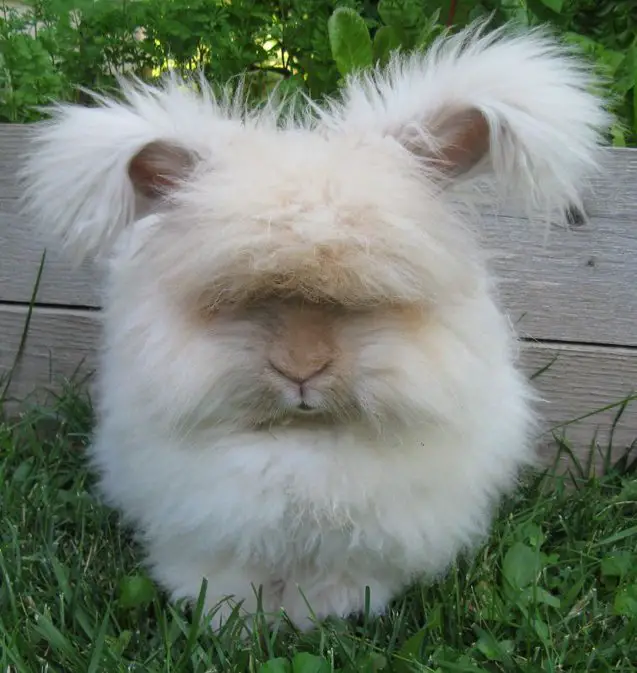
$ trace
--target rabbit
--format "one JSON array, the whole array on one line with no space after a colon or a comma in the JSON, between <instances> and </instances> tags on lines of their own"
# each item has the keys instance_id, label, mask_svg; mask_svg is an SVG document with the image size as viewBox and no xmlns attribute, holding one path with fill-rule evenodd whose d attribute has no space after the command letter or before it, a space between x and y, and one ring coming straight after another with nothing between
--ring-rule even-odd
<instances>
[{"instance_id":1,"label":"rabbit","mask_svg":"<svg viewBox=\"0 0 637 673\"><path fill-rule=\"evenodd\" d=\"M172 600L196 601L206 580L205 606L212 628L221 629L236 606L248 619L258 611L286 616L302 631L329 617L346 618L366 611L379 616L414 582L433 581L486 538L500 499L515 490L524 469L537 464L535 392L518 365L518 341L506 311L499 306L496 281L480 240L475 184L515 198L536 220L545 222L580 201L581 188L598 167L611 116L588 67L544 29L491 31L476 23L454 35L439 38L426 53L395 54L387 65L348 76L339 95L320 103L301 97L293 111L274 95L264 105L249 107L241 94L216 95L202 80L198 88L170 74L157 85L121 79L121 97L96 96L96 106L53 105L48 120L36 125L24 170L24 211L69 257L69 264L92 260L104 267L103 318L94 436L88 452L105 503L119 511L141 540L149 572Z\"/></svg>"}]
</instances>

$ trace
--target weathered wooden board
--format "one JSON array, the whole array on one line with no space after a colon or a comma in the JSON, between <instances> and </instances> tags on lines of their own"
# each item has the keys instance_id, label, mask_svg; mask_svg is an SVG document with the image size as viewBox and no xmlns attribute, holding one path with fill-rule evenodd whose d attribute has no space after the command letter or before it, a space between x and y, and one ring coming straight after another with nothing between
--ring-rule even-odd
<instances>
[{"instance_id":1,"label":"weathered wooden board","mask_svg":"<svg viewBox=\"0 0 637 673\"><path fill-rule=\"evenodd\" d=\"M609 153L605 169L593 182L593 191L586 201L587 212L592 218L589 224L569 228L533 226L520 217L510 217L514 210L503 208L498 217L484 216L482 229L485 244L494 255L493 265L500 278L501 301L524 336L541 339L637 346L637 220L637 150L615 150ZM0 301L29 302L43 253L42 240L31 224L19 215L15 177L21 154L28 140L28 127L0 125ZM49 249L38 295L40 303L64 306L99 306L99 274L89 263L74 271L56 250Z\"/></svg>"},{"instance_id":2,"label":"weathered wooden board","mask_svg":"<svg viewBox=\"0 0 637 673\"><path fill-rule=\"evenodd\" d=\"M16 171L20 163L29 140L30 129L28 125L0 124L0 198L5 199L18 197L20 193L18 184L16 182Z\"/></svg>"},{"instance_id":3,"label":"weathered wooden board","mask_svg":"<svg viewBox=\"0 0 637 673\"><path fill-rule=\"evenodd\" d=\"M14 199L0 199L0 301L11 302L30 302L45 249L40 232L25 218L18 215L18 201ZM54 248L47 248L43 271L38 290L37 301L41 303L65 306L80 306L95 307L100 305L100 276L95 267L88 262L75 269L71 267L67 258Z\"/></svg>"},{"instance_id":4,"label":"weathered wooden board","mask_svg":"<svg viewBox=\"0 0 637 673\"><path fill-rule=\"evenodd\" d=\"M500 279L501 301L512 317L522 335L534 338L622 345L637 345L637 237L637 221L612 220L600 217L592 224L571 229L554 227L548 233L539 227L530 227L522 220L503 216L497 219L484 217L484 239L494 256L493 266ZM29 302L44 250L39 236L31 224L17 214L17 200L0 202L0 301ZM89 263L73 271L66 259L53 249L48 249L37 299L41 303L68 306L100 306L100 274Z\"/></svg>"},{"instance_id":5,"label":"weathered wooden board","mask_svg":"<svg viewBox=\"0 0 637 673\"><path fill-rule=\"evenodd\" d=\"M69 309L34 308L31 314L22 356L14 369L16 358L25 329L28 313L27 307L0 304L0 391L4 390L8 376L12 375L7 394L8 399L20 401L35 392L46 389L58 389L63 379L70 379L76 376L89 376L96 366L96 355L100 326L100 312Z\"/></svg>"},{"instance_id":6,"label":"weathered wooden board","mask_svg":"<svg viewBox=\"0 0 637 673\"><path fill-rule=\"evenodd\" d=\"M553 227L547 234L538 228L529 228L523 220L506 217L495 219L484 218L485 238L494 255L492 266L498 278L501 304L508 310L519 334L528 338L574 342L637 346L637 214L632 221L597 217L591 224L573 229Z\"/></svg>"},{"instance_id":7,"label":"weathered wooden board","mask_svg":"<svg viewBox=\"0 0 637 673\"><path fill-rule=\"evenodd\" d=\"M603 168L584 197L588 224L546 228L528 223L514 204L495 206L487 194L481 194L482 237L486 247L493 252L493 266L500 279L500 298L522 336L530 340L522 348L522 366L530 374L552 362L552 366L535 381L546 401L541 405L547 428L564 434L580 455L585 453L595 435L602 446L607 443L616 408L592 415L572 424L567 422L619 402L637 389L637 150L613 150L607 154ZM17 400L60 379L94 367L100 313L80 309L100 305L100 274L89 263L74 271L58 252L48 249L42 277L23 358L14 372L10 393ZM27 308L20 305L30 300L44 248L42 238L17 210L20 190L15 177L31 132L28 127L0 125L0 376L9 371L23 331ZM619 452L637 439L637 401L630 403L613 433L614 449ZM550 431L541 440L550 461L555 451L548 448Z\"/></svg>"},{"instance_id":8,"label":"weathered wooden board","mask_svg":"<svg viewBox=\"0 0 637 673\"><path fill-rule=\"evenodd\" d=\"M637 390L637 350L620 348L607 349L594 346L578 346L525 343L522 350L522 368L531 375L550 364L549 368L534 380L539 392L546 401L541 406L546 432L538 440L544 448L545 461L552 462L555 454L551 430L567 439L582 456L596 434L601 447L607 446L610 426L617 412L616 408L591 416L571 425L565 423L620 401ZM36 389L44 389L64 377L91 372L96 366L96 351L100 327L100 313L65 309L36 308L33 312L21 363L14 373L11 396L19 400ZM10 369L23 332L27 311L22 307L0 305L0 333L3 337L0 347L0 377ZM619 456L623 450L637 440L637 399L628 405L615 430L613 439L614 455Z\"/></svg>"},{"instance_id":9,"label":"weathered wooden board","mask_svg":"<svg viewBox=\"0 0 637 673\"><path fill-rule=\"evenodd\" d=\"M540 439L544 457L548 463L555 458L554 437L564 440L578 457L585 460L594 440L603 452L611 445L614 459L619 458L626 449L637 443L637 348L608 348L599 346L538 343L523 343L520 367L531 377L541 372L532 382L544 401L538 406L543 420L543 432ZM596 454L596 465L601 464L602 452ZM622 401L629 399L622 413ZM618 422L613 424L619 414Z\"/></svg>"}]
</instances>

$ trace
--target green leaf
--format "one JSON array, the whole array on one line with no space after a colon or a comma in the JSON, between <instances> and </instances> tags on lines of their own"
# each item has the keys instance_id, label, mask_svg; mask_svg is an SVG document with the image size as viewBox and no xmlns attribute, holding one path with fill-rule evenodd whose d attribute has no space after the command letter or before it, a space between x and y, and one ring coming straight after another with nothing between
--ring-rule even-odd
<instances>
[{"instance_id":1,"label":"green leaf","mask_svg":"<svg viewBox=\"0 0 637 673\"><path fill-rule=\"evenodd\" d=\"M424 640L427 632L427 627L421 629L405 641L393 663L394 663L393 670L399 673L412 673L412 668L410 662L417 661L420 659Z\"/></svg>"},{"instance_id":2,"label":"green leaf","mask_svg":"<svg viewBox=\"0 0 637 673\"><path fill-rule=\"evenodd\" d=\"M479 629L480 636L476 644L477 649L488 659L492 661L501 661L508 658L514 652L514 642L510 640L505 640L499 641L489 632Z\"/></svg>"},{"instance_id":3,"label":"green leaf","mask_svg":"<svg viewBox=\"0 0 637 673\"><path fill-rule=\"evenodd\" d=\"M155 586L149 578L143 575L136 575L123 578L120 583L119 588L119 603L121 607L129 609L144 606L150 604L154 599L156 595L156 591Z\"/></svg>"},{"instance_id":4,"label":"green leaf","mask_svg":"<svg viewBox=\"0 0 637 673\"><path fill-rule=\"evenodd\" d=\"M633 584L618 591L615 595L613 607L615 614L633 618L637 618L637 584Z\"/></svg>"},{"instance_id":5,"label":"green leaf","mask_svg":"<svg viewBox=\"0 0 637 673\"><path fill-rule=\"evenodd\" d=\"M107 613L103 620L93 646L93 649L87 673L99 673L103 655L106 637L106 633L109 625L109 616Z\"/></svg>"},{"instance_id":6,"label":"green leaf","mask_svg":"<svg viewBox=\"0 0 637 673\"><path fill-rule=\"evenodd\" d=\"M372 44L368 29L364 20L357 12L350 8L340 7L333 12L328 21L328 34L333 58L341 75L345 76L353 71L367 68L373 64L373 55Z\"/></svg>"},{"instance_id":7,"label":"green leaf","mask_svg":"<svg viewBox=\"0 0 637 673\"><path fill-rule=\"evenodd\" d=\"M528 586L522 593L520 597L523 604L525 605L536 604L544 604L555 608L559 608L561 604L560 599L543 588L538 586Z\"/></svg>"},{"instance_id":8,"label":"green leaf","mask_svg":"<svg viewBox=\"0 0 637 673\"><path fill-rule=\"evenodd\" d=\"M57 652L69 661L77 660L77 653L73 645L52 622L48 616L40 613L36 618L36 624L34 627L34 631L44 638L49 645Z\"/></svg>"},{"instance_id":9,"label":"green leaf","mask_svg":"<svg viewBox=\"0 0 637 673\"><path fill-rule=\"evenodd\" d=\"M637 136L637 40L633 45L629 53L631 57L632 64L633 84L632 90L633 94L633 120L632 122L633 126L632 130L634 135Z\"/></svg>"},{"instance_id":10,"label":"green leaf","mask_svg":"<svg viewBox=\"0 0 637 673\"><path fill-rule=\"evenodd\" d=\"M395 28L404 27L412 27L418 22L423 10L417 3L412 0L379 0L377 7L378 13L384 23Z\"/></svg>"},{"instance_id":11,"label":"green leaf","mask_svg":"<svg viewBox=\"0 0 637 673\"><path fill-rule=\"evenodd\" d=\"M526 0L527 7L532 12L535 17L541 21L551 21L560 18L560 13L555 11L551 6L551 0Z\"/></svg>"},{"instance_id":12,"label":"green leaf","mask_svg":"<svg viewBox=\"0 0 637 673\"><path fill-rule=\"evenodd\" d=\"M626 147L626 139L624 131L620 124L616 123L612 125L610 132L612 140L612 147ZM635 128L637 133L637 119L636 121ZM637 92L637 86L636 89Z\"/></svg>"},{"instance_id":13,"label":"green leaf","mask_svg":"<svg viewBox=\"0 0 637 673\"><path fill-rule=\"evenodd\" d=\"M540 0L544 5L556 13L560 14L563 8L564 0Z\"/></svg>"},{"instance_id":14,"label":"green leaf","mask_svg":"<svg viewBox=\"0 0 637 673\"><path fill-rule=\"evenodd\" d=\"M601 562L601 574L606 577L623 577L628 573L635 563L637 559L635 557L630 551L624 550L613 553L603 558Z\"/></svg>"},{"instance_id":15,"label":"green leaf","mask_svg":"<svg viewBox=\"0 0 637 673\"><path fill-rule=\"evenodd\" d=\"M537 617L531 621L531 623L534 629L535 633L543 643L547 643L549 639L549 627L541 618Z\"/></svg>"},{"instance_id":16,"label":"green leaf","mask_svg":"<svg viewBox=\"0 0 637 673\"><path fill-rule=\"evenodd\" d=\"M503 574L505 579L510 587L519 590L525 589L534 582L541 569L541 564L537 553L528 546L518 541L509 549L504 558L503 563Z\"/></svg>"},{"instance_id":17,"label":"green leaf","mask_svg":"<svg viewBox=\"0 0 637 673\"><path fill-rule=\"evenodd\" d=\"M521 531L523 539L528 542L532 548L537 549L543 544L546 538L540 526L531 522L524 526Z\"/></svg>"},{"instance_id":18,"label":"green leaf","mask_svg":"<svg viewBox=\"0 0 637 673\"><path fill-rule=\"evenodd\" d=\"M390 26L381 26L376 32L373 43L373 58L374 62L378 62L383 66L389 59L391 53L401 47L401 39L397 30Z\"/></svg>"},{"instance_id":19,"label":"green leaf","mask_svg":"<svg viewBox=\"0 0 637 673\"><path fill-rule=\"evenodd\" d=\"M387 659L383 655L373 652L369 652L357 659L348 669L344 669L343 673L347 671L350 673L377 673L386 669L387 663Z\"/></svg>"},{"instance_id":20,"label":"green leaf","mask_svg":"<svg viewBox=\"0 0 637 673\"><path fill-rule=\"evenodd\" d=\"M292 660L292 673L329 673L331 669L329 662L323 657L305 652L301 652L296 654Z\"/></svg>"},{"instance_id":21,"label":"green leaf","mask_svg":"<svg viewBox=\"0 0 637 673\"><path fill-rule=\"evenodd\" d=\"M259 667L259 673L291 673L292 668L290 662L285 658L276 658L268 661L263 664Z\"/></svg>"},{"instance_id":22,"label":"green leaf","mask_svg":"<svg viewBox=\"0 0 637 673\"><path fill-rule=\"evenodd\" d=\"M17 483L24 482L28 477L31 473L33 469L33 460L29 458L23 461L13 472L12 476L12 480Z\"/></svg>"},{"instance_id":23,"label":"green leaf","mask_svg":"<svg viewBox=\"0 0 637 673\"><path fill-rule=\"evenodd\" d=\"M637 526L632 526L599 541L594 544L593 547L598 547L613 544L622 540L632 537L637 536Z\"/></svg>"},{"instance_id":24,"label":"green leaf","mask_svg":"<svg viewBox=\"0 0 637 673\"><path fill-rule=\"evenodd\" d=\"M418 37L416 39L415 48L421 50L427 50L437 38L448 32L448 30L444 23L440 21L440 8L431 15L420 30Z\"/></svg>"}]
</instances>

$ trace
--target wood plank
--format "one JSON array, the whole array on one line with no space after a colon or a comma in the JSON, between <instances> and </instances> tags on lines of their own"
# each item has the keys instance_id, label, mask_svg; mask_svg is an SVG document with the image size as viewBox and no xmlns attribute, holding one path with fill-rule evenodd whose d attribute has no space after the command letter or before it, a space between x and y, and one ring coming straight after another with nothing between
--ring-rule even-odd
<instances>
[{"instance_id":1,"label":"wood plank","mask_svg":"<svg viewBox=\"0 0 637 673\"><path fill-rule=\"evenodd\" d=\"M30 126L17 124L0 124L0 199L16 198L20 195L19 188L15 179L17 170L19 166L30 136Z\"/></svg>"},{"instance_id":2,"label":"wood plank","mask_svg":"<svg viewBox=\"0 0 637 673\"><path fill-rule=\"evenodd\" d=\"M585 460L594 439L604 451L612 441L612 454L616 460L629 447L637 442L637 348L609 348L598 346L534 343L522 343L521 368L531 377L542 371L532 382L543 400L538 406L543 419L543 431L540 437L543 458L549 463L555 456L554 436L568 443L580 459ZM613 431L613 423L621 408L621 401L631 397ZM601 454L596 454L596 465L602 464ZM597 413L611 405L615 407Z\"/></svg>"},{"instance_id":3,"label":"wood plank","mask_svg":"<svg viewBox=\"0 0 637 673\"><path fill-rule=\"evenodd\" d=\"M492 267L497 277L501 305L509 312L519 334L524 337L545 340L637 346L637 220L631 222L599 217L589 224L577 228L554 227L546 231L528 226L525 221L501 216L498 220L487 218L483 220L485 245L492 255Z\"/></svg>"},{"instance_id":4,"label":"wood plank","mask_svg":"<svg viewBox=\"0 0 637 673\"><path fill-rule=\"evenodd\" d=\"M33 308L22 358L13 372L7 394L8 399L20 401L36 392L42 397L47 390L57 390L64 379L90 376L96 365L97 346L100 332L100 312L41 308ZM28 314L27 308L19 306L0 305L0 392L4 390L7 379L13 367L25 327Z\"/></svg>"},{"instance_id":5,"label":"wood plank","mask_svg":"<svg viewBox=\"0 0 637 673\"><path fill-rule=\"evenodd\" d=\"M533 381L546 401L541 406L546 432L539 439L545 460L550 463L556 454L550 429L619 401L637 390L637 349L522 343L522 369L531 375L550 364L552 365ZM19 400L34 390L54 384L61 377L69 377L78 371L88 372L96 366L95 354L100 330L99 313L64 309L36 308L33 313L26 347L20 367L16 370L11 388L11 395ZM565 436L579 456L586 456L595 434L601 446L607 446L611 424L618 409L612 409L556 430L556 434ZM23 307L0 307L0 376L10 368L20 341L27 312ZM614 432L614 454L617 458L637 438L637 400L628 405Z\"/></svg>"},{"instance_id":6,"label":"wood plank","mask_svg":"<svg viewBox=\"0 0 637 673\"><path fill-rule=\"evenodd\" d=\"M45 248L41 235L32 224L18 213L18 201L14 199L0 200L0 301L21 302L30 302ZM100 305L100 274L95 266L87 262L78 268L73 269L63 254L54 248L48 248L46 252L46 257L37 297L37 302L56 305L96 307Z\"/></svg>"},{"instance_id":7,"label":"wood plank","mask_svg":"<svg viewBox=\"0 0 637 673\"><path fill-rule=\"evenodd\" d=\"M590 224L568 228L554 226L547 232L542 226L529 226L528 221L507 215L507 208L498 217L484 216L481 235L487 248L495 253L493 265L500 278L502 304L510 313L522 335L532 338L636 346L637 342L637 294L633 289L637 283L637 150L614 150L608 154L606 171L594 181L595 197L587 198L587 209L592 218ZM29 302L43 251L41 240L31 226L18 212L17 192L10 187L21 151L28 139L28 127L0 125L0 301ZM98 306L100 275L89 263L74 271L59 253L49 250L38 297L40 303L69 306Z\"/></svg>"},{"instance_id":8,"label":"wood plank","mask_svg":"<svg viewBox=\"0 0 637 673\"><path fill-rule=\"evenodd\" d=\"M493 267L499 278L501 301L522 335L533 338L636 346L637 342L637 240L637 223L599 218L589 225L568 229L554 226L549 232L528 226L523 220L505 217L494 219L486 217L483 222L484 242L493 255ZM0 301L29 302L44 249L31 224L17 214L17 201L11 200L0 203ZM42 303L70 306L100 306L100 274L89 262L74 271L59 252L49 248L37 300Z\"/></svg>"},{"instance_id":9,"label":"wood plank","mask_svg":"<svg viewBox=\"0 0 637 673\"><path fill-rule=\"evenodd\" d=\"M586 216L592 219L600 217L616 220L625 220L634 222L637 208L637 149L629 148L609 148L603 152L600 163L600 169L582 188L581 193ZM474 199L480 206L481 212L521 218L524 214L514 200L504 204L497 204L488 190L480 187L473 190Z\"/></svg>"}]
</instances>

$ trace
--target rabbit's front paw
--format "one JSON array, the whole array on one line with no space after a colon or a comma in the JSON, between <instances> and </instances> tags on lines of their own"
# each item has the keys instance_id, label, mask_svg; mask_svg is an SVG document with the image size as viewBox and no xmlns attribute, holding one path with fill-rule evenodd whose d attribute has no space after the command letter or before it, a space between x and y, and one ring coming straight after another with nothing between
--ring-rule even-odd
<instances>
[{"instance_id":1,"label":"rabbit's front paw","mask_svg":"<svg viewBox=\"0 0 637 673\"><path fill-rule=\"evenodd\" d=\"M345 575L334 575L312 582L288 582L283 593L283 606L287 615L299 630L304 631L311 629L319 622L331 616L344 618L364 612L366 608L366 591L369 586L369 614L374 615L383 613L396 588L375 580Z\"/></svg>"}]
</instances>

